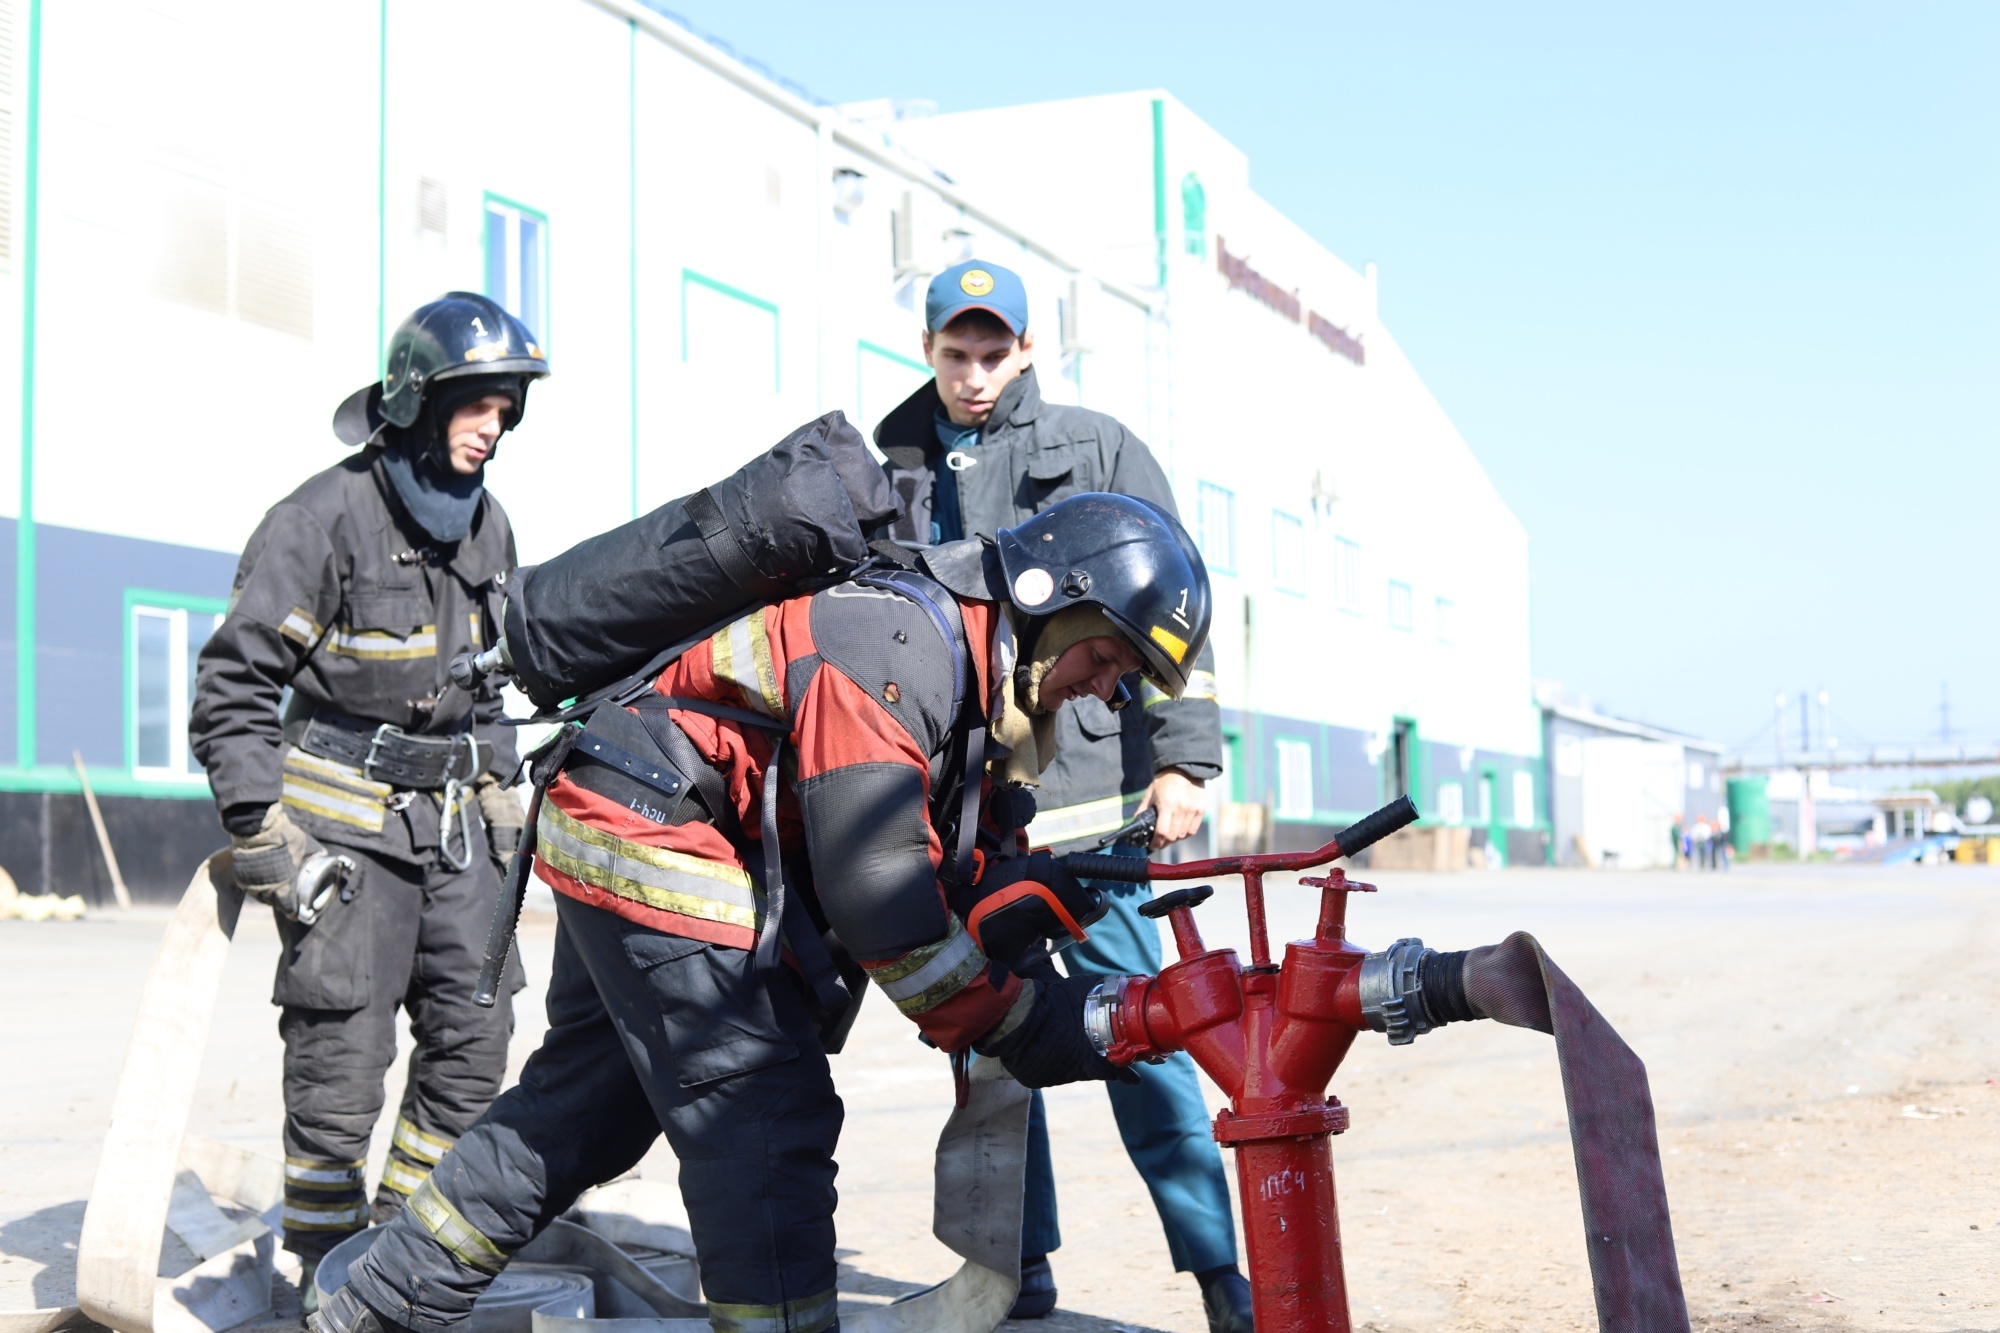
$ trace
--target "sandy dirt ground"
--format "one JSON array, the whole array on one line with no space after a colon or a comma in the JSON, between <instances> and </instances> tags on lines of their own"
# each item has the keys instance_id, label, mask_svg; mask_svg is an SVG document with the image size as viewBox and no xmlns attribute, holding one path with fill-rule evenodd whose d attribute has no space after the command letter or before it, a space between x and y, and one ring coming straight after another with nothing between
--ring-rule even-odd
<instances>
[{"instance_id":1,"label":"sandy dirt ground","mask_svg":"<svg viewBox=\"0 0 2000 1333\"><path fill-rule=\"evenodd\" d=\"M1758 866L1720 875L1515 871L1454 875L1382 874L1380 894L1353 900L1350 934L1372 948L1406 935L1452 950L1531 930L1649 1065L1688 1300L1698 1329L2000 1331L2000 871L1981 867L1790 869ZM1553 1043L1535 1032L1469 1023L1396 1049L1364 1036L1333 1083L1354 1121L1334 1143L1355 1327L1370 1330L1569 1330L1595 1327ZM166 914L148 912L71 924L0 924L0 1312L73 1301L74 1245L135 1004ZM956 1260L930 1237L930 1152L950 1099L948 1072L885 1002L872 997L835 1072L849 1112L842 1150L840 1233L851 1305L879 1302L947 1276ZM1045 1330L1204 1330L1192 1279L1173 1273L1151 1204L1119 1145L1102 1090L1086 1085L1050 1094L1066 1244L1054 1257L1063 1308ZM277 1152L279 1047L268 999L276 932L253 912L233 948L191 1130ZM1241 893L1227 881L1198 915L1212 945L1244 947ZM1310 933L1313 894L1274 885L1272 927L1278 939ZM534 979L545 979L554 918L530 914L523 947ZM538 989L520 1006L516 1065L541 1037ZM662 1148L641 1166L644 1176L671 1181L675 1164Z\"/></svg>"}]
</instances>

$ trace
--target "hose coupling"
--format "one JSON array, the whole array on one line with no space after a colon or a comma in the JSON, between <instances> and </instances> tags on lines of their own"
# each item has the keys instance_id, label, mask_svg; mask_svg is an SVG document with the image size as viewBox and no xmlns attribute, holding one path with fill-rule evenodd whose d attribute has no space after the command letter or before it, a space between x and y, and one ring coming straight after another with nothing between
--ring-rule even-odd
<instances>
[{"instance_id":1,"label":"hose coupling","mask_svg":"<svg viewBox=\"0 0 2000 1333\"><path fill-rule=\"evenodd\" d=\"M1387 1033L1391 1045L1408 1045L1419 1036L1445 1024L1482 1017L1467 1002L1463 980L1464 952L1441 953L1425 947L1420 939L1404 937L1382 952L1369 954L1361 964L1358 982L1360 1005L1364 1019L1373 1030Z\"/></svg>"},{"instance_id":2,"label":"hose coupling","mask_svg":"<svg viewBox=\"0 0 2000 1333\"><path fill-rule=\"evenodd\" d=\"M1124 992L1130 983L1144 978L1120 975L1107 977L1086 995L1082 1013L1082 1023L1085 1034L1095 1052L1100 1056L1109 1057L1122 1045L1129 1049L1129 1045L1121 1041L1117 1020L1121 1010Z\"/></svg>"}]
</instances>

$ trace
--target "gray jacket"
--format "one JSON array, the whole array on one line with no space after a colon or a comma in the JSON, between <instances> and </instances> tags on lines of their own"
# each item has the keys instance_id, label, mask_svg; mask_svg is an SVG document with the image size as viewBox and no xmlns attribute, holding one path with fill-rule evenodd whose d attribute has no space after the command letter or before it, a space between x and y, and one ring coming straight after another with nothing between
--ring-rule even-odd
<instances>
[{"instance_id":1,"label":"gray jacket","mask_svg":"<svg viewBox=\"0 0 2000 1333\"><path fill-rule=\"evenodd\" d=\"M1212 649L1204 647L1184 698L1174 702L1148 684L1134 691L1144 704L1115 713L1094 697L1077 700L1059 712L1059 756L1043 778L1031 839L1066 851L1093 841L1127 819L1157 772L1173 766L1205 780L1221 772L1220 712L1215 697ZM1102 413L1043 402L1032 367L1003 390L968 467L956 474L964 533L991 536L1074 494L1090 491L1122 493L1178 511L1166 478L1147 446L1115 419ZM930 541L936 470L944 464L934 424L941 405L933 380L888 414L874 434L889 478L905 506L893 536L917 545Z\"/></svg>"}]
</instances>

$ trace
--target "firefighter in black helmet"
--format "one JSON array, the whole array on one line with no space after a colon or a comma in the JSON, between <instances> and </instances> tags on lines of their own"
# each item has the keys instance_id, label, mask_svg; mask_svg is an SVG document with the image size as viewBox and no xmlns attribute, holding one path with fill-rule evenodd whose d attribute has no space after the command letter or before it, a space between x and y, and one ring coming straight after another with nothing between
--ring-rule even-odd
<instances>
[{"instance_id":1,"label":"firefighter in black helmet","mask_svg":"<svg viewBox=\"0 0 2000 1333\"><path fill-rule=\"evenodd\" d=\"M629 1171L663 1131L675 1152L711 1323L720 1330L820 1333L836 1327L834 1154L843 1112L827 1057L828 1014L813 957L837 944L931 1042L955 1054L975 1049L1031 1088L1134 1076L1099 1057L1083 1029L1084 999L1101 978L1057 976L1044 953L1001 953L959 896L1013 864L1061 898L1079 886L1047 858L1025 857L997 822L996 784L1028 779L1048 765L1058 711L1082 699L1111 700L1132 671L1169 696L1180 694L1208 636L1211 600L1201 559L1175 519L1138 499L1082 494L1007 533L934 547L892 578L870 576L760 605L687 649L644 686L597 707L582 734L610 738L636 765L601 762L598 745L574 744L540 800L537 874L555 891L559 920L549 992L550 1031L521 1074L374 1241L308 1326L315 1333L443 1333L472 1326L472 1303L521 1248L591 1187ZM633 773L671 770L686 778L668 809ZM756 950L766 928L792 941L786 961L760 970ZM782 859L784 896L751 889L767 852Z\"/></svg>"},{"instance_id":2,"label":"firefighter in black helmet","mask_svg":"<svg viewBox=\"0 0 2000 1333\"><path fill-rule=\"evenodd\" d=\"M384 378L353 393L334 413L335 435L362 452L308 480L268 512L239 561L228 614L200 653L189 733L233 840L233 875L246 894L273 906L284 946L273 991L285 1047L285 1244L311 1269L343 1237L394 1211L500 1090L511 1023L510 1005L478 1008L471 1001L498 882L496 866L519 842L524 813L504 786L518 765L496 688L458 688L446 670L455 654L488 646L499 629L503 588L517 561L508 517L484 484L499 438L521 421L530 384L549 369L531 332L487 297L455 291L418 309L393 334ZM365 1159L395 1047L397 1008L407 1011L417 1041L386 1167L371 1207L365 1196Z\"/></svg>"}]
</instances>

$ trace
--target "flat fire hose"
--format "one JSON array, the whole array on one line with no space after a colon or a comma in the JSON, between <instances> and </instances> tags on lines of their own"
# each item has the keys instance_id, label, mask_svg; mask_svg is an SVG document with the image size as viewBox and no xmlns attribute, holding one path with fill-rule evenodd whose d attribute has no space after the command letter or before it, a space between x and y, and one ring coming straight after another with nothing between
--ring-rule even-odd
<instances>
[{"instance_id":1,"label":"flat fire hose","mask_svg":"<svg viewBox=\"0 0 2000 1333\"><path fill-rule=\"evenodd\" d=\"M259 1213L278 1203L282 1169L226 1145L183 1139L227 953L243 903L225 850L198 868L165 933L139 1004L78 1246L77 1299L82 1313L123 1333L214 1333L268 1311L276 1237L262 1220L228 1218L209 1198L211 1191ZM175 1278L158 1278L164 1229L172 1229L199 1261L193 1269Z\"/></svg>"},{"instance_id":2,"label":"flat fire hose","mask_svg":"<svg viewBox=\"0 0 2000 1333\"><path fill-rule=\"evenodd\" d=\"M1499 944L1467 952L1463 972L1466 999L1477 1012L1497 1022L1541 1031L1555 1038L1569 1120L1599 1326L1608 1333L1687 1333L1690 1325L1675 1252L1648 1080L1643 1063L1531 935L1518 931Z\"/></svg>"}]
</instances>

